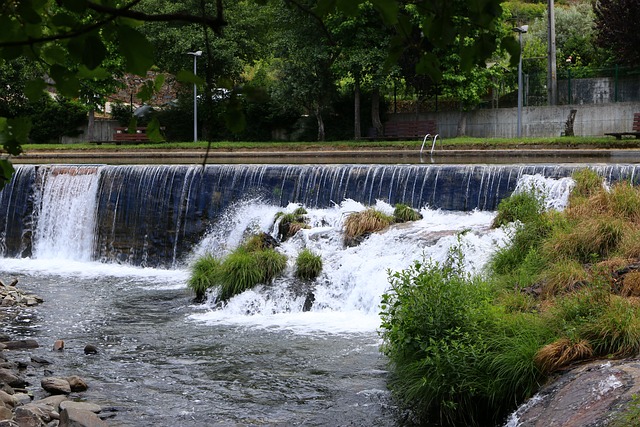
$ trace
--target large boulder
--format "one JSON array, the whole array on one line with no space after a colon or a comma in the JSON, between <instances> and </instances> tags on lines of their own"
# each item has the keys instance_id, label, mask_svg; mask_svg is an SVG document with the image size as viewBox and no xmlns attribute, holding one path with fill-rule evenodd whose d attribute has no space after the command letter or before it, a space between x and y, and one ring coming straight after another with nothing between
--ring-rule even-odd
<instances>
[{"instance_id":1,"label":"large boulder","mask_svg":"<svg viewBox=\"0 0 640 427\"><path fill-rule=\"evenodd\" d=\"M514 413L507 422L506 427L547 427L551 426L574 427L596 427L608 425L615 413L632 401L634 395L640 388L640 360L598 361L588 363L566 371L544 387L534 396Z\"/></svg>"},{"instance_id":2,"label":"large boulder","mask_svg":"<svg viewBox=\"0 0 640 427\"><path fill-rule=\"evenodd\" d=\"M68 408L61 411L58 427L107 427L108 425L105 421L101 420L95 413L85 410L73 408Z\"/></svg>"},{"instance_id":3,"label":"large boulder","mask_svg":"<svg viewBox=\"0 0 640 427\"><path fill-rule=\"evenodd\" d=\"M71 388L69 383L66 379L54 377L46 377L41 380L41 387L46 391L52 394L57 395L62 394L67 395L71 393Z\"/></svg>"},{"instance_id":4,"label":"large boulder","mask_svg":"<svg viewBox=\"0 0 640 427\"><path fill-rule=\"evenodd\" d=\"M22 378L14 374L10 369L0 368L0 383L3 383L15 388L22 388L26 386L27 382Z\"/></svg>"}]
</instances>

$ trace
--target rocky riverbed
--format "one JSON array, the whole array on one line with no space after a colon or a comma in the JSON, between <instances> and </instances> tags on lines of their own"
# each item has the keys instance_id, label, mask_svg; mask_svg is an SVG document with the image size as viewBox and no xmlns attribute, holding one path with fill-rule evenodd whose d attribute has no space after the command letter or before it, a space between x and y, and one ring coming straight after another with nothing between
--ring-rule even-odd
<instances>
[{"instance_id":1,"label":"rocky riverbed","mask_svg":"<svg viewBox=\"0 0 640 427\"><path fill-rule=\"evenodd\" d=\"M97 427L110 425L105 420L116 416L115 411L84 400L81 394L91 386L77 375L67 376L57 376L55 365L45 358L30 355L29 350L40 347L40 343L34 340L16 340L12 337L0 332L0 427ZM0 316L11 316L11 310L18 310L22 307L30 307L44 302L39 296L22 291L18 286L17 279L7 284L0 281L0 310L4 311ZM64 352L64 342L60 340L49 344L52 352ZM86 357L90 357L98 351L94 346L88 345L84 348Z\"/></svg>"}]
</instances>

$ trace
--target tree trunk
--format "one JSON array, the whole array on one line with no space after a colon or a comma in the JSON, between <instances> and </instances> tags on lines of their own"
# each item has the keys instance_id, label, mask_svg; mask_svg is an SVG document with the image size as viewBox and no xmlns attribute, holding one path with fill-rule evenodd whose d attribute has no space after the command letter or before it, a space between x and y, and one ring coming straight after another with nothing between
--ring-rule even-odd
<instances>
[{"instance_id":1,"label":"tree trunk","mask_svg":"<svg viewBox=\"0 0 640 427\"><path fill-rule=\"evenodd\" d=\"M87 132L86 139L87 143L95 140L94 134L95 124L95 110L93 107L89 110L88 119Z\"/></svg>"},{"instance_id":2,"label":"tree trunk","mask_svg":"<svg viewBox=\"0 0 640 427\"><path fill-rule=\"evenodd\" d=\"M354 136L355 140L359 140L362 136L361 129L361 92L359 78L356 77L354 81Z\"/></svg>"},{"instance_id":3,"label":"tree trunk","mask_svg":"<svg viewBox=\"0 0 640 427\"><path fill-rule=\"evenodd\" d=\"M376 130L378 135L383 135L384 131L383 126L380 115L380 95L379 88L375 87L372 92L372 96L371 101L372 102L371 109L371 115L372 125Z\"/></svg>"},{"instance_id":4,"label":"tree trunk","mask_svg":"<svg viewBox=\"0 0 640 427\"><path fill-rule=\"evenodd\" d=\"M466 129L467 115L465 111L461 111L460 113L460 117L458 123L457 129L456 136L461 137L466 136Z\"/></svg>"},{"instance_id":5,"label":"tree trunk","mask_svg":"<svg viewBox=\"0 0 640 427\"><path fill-rule=\"evenodd\" d=\"M325 141L325 128L323 119L320 106L317 104L314 105L315 115L317 120L318 130L318 135L317 137L318 141Z\"/></svg>"}]
</instances>

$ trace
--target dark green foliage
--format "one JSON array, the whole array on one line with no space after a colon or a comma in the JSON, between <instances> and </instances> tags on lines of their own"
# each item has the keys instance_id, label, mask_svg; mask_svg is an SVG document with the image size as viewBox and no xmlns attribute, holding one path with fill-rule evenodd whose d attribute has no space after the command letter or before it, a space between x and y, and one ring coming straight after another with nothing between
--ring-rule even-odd
<instances>
[{"instance_id":1,"label":"dark green foliage","mask_svg":"<svg viewBox=\"0 0 640 427\"><path fill-rule=\"evenodd\" d=\"M422 215L418 212L409 206L404 204L396 204L393 215L395 219L395 222L400 223L411 221L416 221L422 219Z\"/></svg>"},{"instance_id":2,"label":"dark green foliage","mask_svg":"<svg viewBox=\"0 0 640 427\"><path fill-rule=\"evenodd\" d=\"M323 263L321 258L319 255L315 254L308 249L304 249L298 256L296 260L296 265L295 276L304 280L311 280L316 278L322 270Z\"/></svg>"},{"instance_id":3,"label":"dark green foliage","mask_svg":"<svg viewBox=\"0 0 640 427\"><path fill-rule=\"evenodd\" d=\"M31 116L32 126L31 131L29 135L32 142L37 143L59 142L59 138L63 136L76 136L81 132L77 129L87 122L87 116L88 108L79 103L62 98L53 99L49 96L45 94L33 107L33 112Z\"/></svg>"}]
</instances>

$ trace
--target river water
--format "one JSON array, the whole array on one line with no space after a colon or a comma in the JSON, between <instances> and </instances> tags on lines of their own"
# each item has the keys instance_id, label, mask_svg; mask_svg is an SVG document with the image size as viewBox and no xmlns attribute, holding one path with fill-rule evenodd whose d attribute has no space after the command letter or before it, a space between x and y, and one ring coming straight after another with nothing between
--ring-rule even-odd
<instances>
[{"instance_id":1,"label":"river water","mask_svg":"<svg viewBox=\"0 0 640 427\"><path fill-rule=\"evenodd\" d=\"M413 261L428 258L444 261L451 246L460 245L465 252L468 271L480 272L492 252L506 240L507 231L490 229L493 212L447 212L422 208L423 220L395 225L386 231L372 235L358 247L344 248L340 229L347 214L367 207L348 199L328 208L308 209L311 229L303 230L278 249L289 257L287 273L270 286L262 286L235 297L223 309L215 305L213 296L205 304L194 304L186 285L189 274L189 261L172 269L142 268L120 264L91 261L85 256L83 239L92 239L90 229L79 233L59 214L59 223L48 221L48 236L59 236L35 245L32 258L0 258L0 279L19 278L19 287L35 292L46 300L40 306L11 311L12 316L2 316L3 330L17 339L35 338L43 347L24 353L51 359L54 376L81 375L91 387L79 397L114 409L116 415L108 422L117 426L291 426L406 426L406 421L387 389L387 362L379 350L379 302L388 285L388 272L408 267ZM292 211L299 205L279 207L251 199L231 206L193 250L192 258L207 252L223 255L237 246L249 230L274 233L274 216L279 210ZM319 278L311 283L298 282L292 275L295 256L305 246L322 256L324 268ZM564 198L569 180L544 180ZM306 293L313 292L316 301L309 313L302 310ZM55 353L49 349L57 338L65 340L65 352ZM85 356L82 350L87 343L99 347L98 355ZM390 213L392 206L378 200L376 208ZM34 394L42 393L34 376Z\"/></svg>"}]
</instances>

